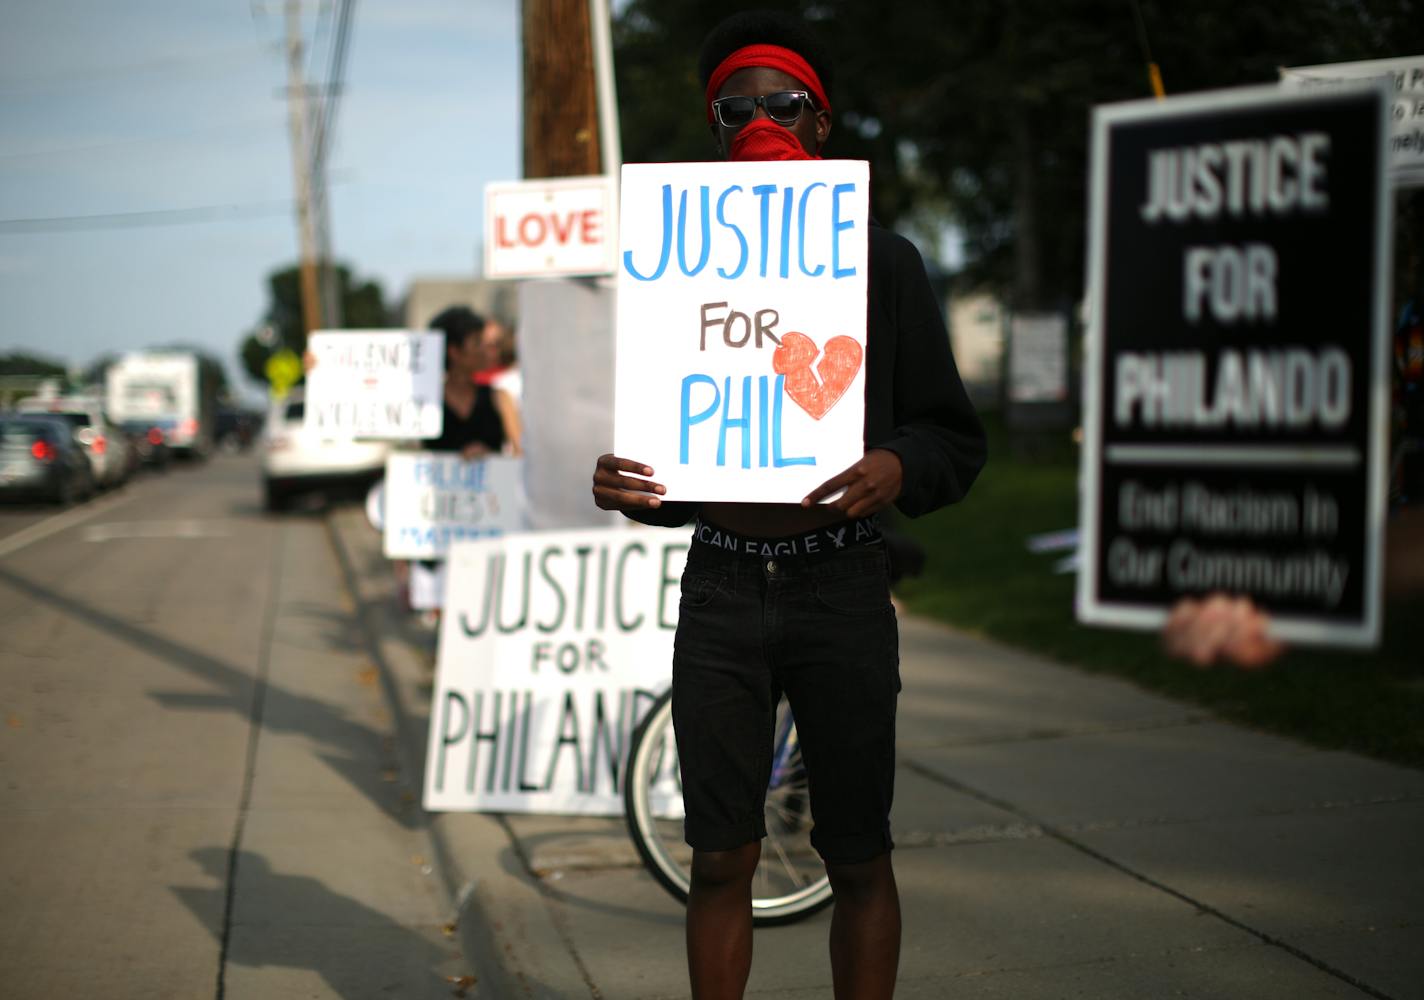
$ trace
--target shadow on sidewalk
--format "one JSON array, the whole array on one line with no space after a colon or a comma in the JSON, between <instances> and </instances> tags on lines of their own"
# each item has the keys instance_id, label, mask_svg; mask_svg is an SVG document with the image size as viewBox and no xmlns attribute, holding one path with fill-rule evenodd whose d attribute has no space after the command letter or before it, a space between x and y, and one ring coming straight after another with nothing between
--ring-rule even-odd
<instances>
[{"instance_id":1,"label":"shadow on sidewalk","mask_svg":"<svg viewBox=\"0 0 1424 1000\"><path fill-rule=\"evenodd\" d=\"M273 732L301 734L318 743L325 750L316 755L380 810L408 830L419 827L421 818L415 802L398 793L394 778L399 766L393 740L315 698L290 692L270 681L259 687L253 674L231 665L203 651L178 643L1 567L0 582L62 613L104 632L219 689L213 693L153 691L149 694L167 710L232 712Z\"/></svg>"},{"instance_id":2,"label":"shadow on sidewalk","mask_svg":"<svg viewBox=\"0 0 1424 1000\"><path fill-rule=\"evenodd\" d=\"M189 853L213 886L169 886L171 890L205 926L219 944L223 956L218 995L239 976L250 981L244 995L295 995L301 983L283 982L280 992L269 978L276 969L309 970L319 976L333 994L351 1000L382 996L414 997L460 995L446 978L462 976L466 967L455 942L438 943L439 929L431 928L427 933L399 924L390 917L305 875L276 872L262 854L240 850L234 860L227 848L207 847ZM231 910L227 885L230 873L233 883Z\"/></svg>"},{"instance_id":3,"label":"shadow on sidewalk","mask_svg":"<svg viewBox=\"0 0 1424 1000\"><path fill-rule=\"evenodd\" d=\"M501 870L517 879L533 883L541 893L558 902L587 912L645 924L682 926L685 920L681 910L671 913L638 906L624 905L576 893L571 886L578 880L564 879L560 871L535 871L531 861L542 845L572 842L576 848L611 839L627 845L629 853L633 851L626 827L611 819L608 831L595 836L586 831L572 832L554 830L534 833L515 831L503 817L497 817L512 842L499 852L498 860ZM634 857L626 863L581 866L576 864L567 867L570 872L618 872L630 879L645 879L650 886L654 884L651 876Z\"/></svg>"}]
</instances>

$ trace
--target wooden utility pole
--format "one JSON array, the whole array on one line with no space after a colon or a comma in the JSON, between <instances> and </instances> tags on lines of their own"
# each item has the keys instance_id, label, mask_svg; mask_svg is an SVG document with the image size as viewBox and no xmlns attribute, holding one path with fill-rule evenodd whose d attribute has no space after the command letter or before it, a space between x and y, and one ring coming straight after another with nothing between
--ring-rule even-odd
<instances>
[{"instance_id":1,"label":"wooden utility pole","mask_svg":"<svg viewBox=\"0 0 1424 1000\"><path fill-rule=\"evenodd\" d=\"M589 0L522 0L523 62L523 175L529 179L590 175L602 173L590 29Z\"/></svg>"},{"instance_id":2,"label":"wooden utility pole","mask_svg":"<svg viewBox=\"0 0 1424 1000\"><path fill-rule=\"evenodd\" d=\"M307 95L302 63L303 50L300 13L300 0L285 0L287 34L286 45L288 68L288 104L300 244L300 287L304 332L308 334L323 327L322 312L317 280L316 253L317 239L312 190L311 153L307 131Z\"/></svg>"}]
</instances>

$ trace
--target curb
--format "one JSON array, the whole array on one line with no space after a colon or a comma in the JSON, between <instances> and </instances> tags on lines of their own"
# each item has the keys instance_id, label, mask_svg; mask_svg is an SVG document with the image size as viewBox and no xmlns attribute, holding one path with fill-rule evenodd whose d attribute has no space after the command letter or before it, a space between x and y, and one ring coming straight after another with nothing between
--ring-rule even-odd
<instances>
[{"instance_id":1,"label":"curb","mask_svg":"<svg viewBox=\"0 0 1424 1000\"><path fill-rule=\"evenodd\" d=\"M540 880L529 871L516 838L500 814L430 813L420 807L428 714L423 704L435 667L403 634L403 623L395 605L391 576L377 536L357 508L333 508L323 519L393 721L403 794L419 808L431 855L464 953L477 975L477 997L557 1000L582 995L601 1000L602 995L585 970Z\"/></svg>"}]
</instances>

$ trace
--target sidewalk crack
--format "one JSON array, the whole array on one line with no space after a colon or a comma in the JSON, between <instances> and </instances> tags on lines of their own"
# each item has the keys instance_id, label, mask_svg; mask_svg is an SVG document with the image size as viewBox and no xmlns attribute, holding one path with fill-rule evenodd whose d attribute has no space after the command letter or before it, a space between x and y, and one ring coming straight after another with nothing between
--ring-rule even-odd
<instances>
[{"instance_id":1,"label":"sidewalk crack","mask_svg":"<svg viewBox=\"0 0 1424 1000\"><path fill-rule=\"evenodd\" d=\"M1017 806L911 760L902 758L901 765L926 779L1012 814L1042 831L1043 835L1058 841L1068 847L1141 883L1179 900L1255 938L1265 944L1275 947L1378 1000L1397 1000L1347 972L1274 935L1254 927L1186 893L1138 871L1073 837L1063 828L1044 822Z\"/></svg>"},{"instance_id":2,"label":"sidewalk crack","mask_svg":"<svg viewBox=\"0 0 1424 1000\"><path fill-rule=\"evenodd\" d=\"M283 542L287 529L285 524L275 546L268 586L267 602L264 608L258 659L254 676L252 701L248 712L249 730L236 816L228 854L215 996L217 1000L224 1000L236 894L236 879L245 825L250 809L259 740L260 740L279 602L282 563L287 547Z\"/></svg>"}]
</instances>

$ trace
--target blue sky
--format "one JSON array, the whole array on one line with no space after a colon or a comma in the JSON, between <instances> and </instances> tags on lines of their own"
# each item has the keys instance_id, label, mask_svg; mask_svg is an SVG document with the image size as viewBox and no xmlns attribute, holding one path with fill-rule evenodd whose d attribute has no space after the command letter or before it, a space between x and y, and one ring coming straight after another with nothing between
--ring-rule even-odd
<instances>
[{"instance_id":1,"label":"blue sky","mask_svg":"<svg viewBox=\"0 0 1424 1000\"><path fill-rule=\"evenodd\" d=\"M0 353L25 349L78 367L105 353L183 341L200 345L222 358L238 381L237 345L266 308L265 275L298 255L285 100L283 0L0 0ZM338 258L397 298L413 276L473 274L478 260L484 184L520 176L518 4L511 0L357 0L330 166L333 241ZM149 212L232 205L242 218L192 224L113 228L85 222L59 231L25 232L14 220ZM324 0L303 0L305 35L310 48ZM319 83L326 73L324 44L307 77Z\"/></svg>"}]
</instances>

